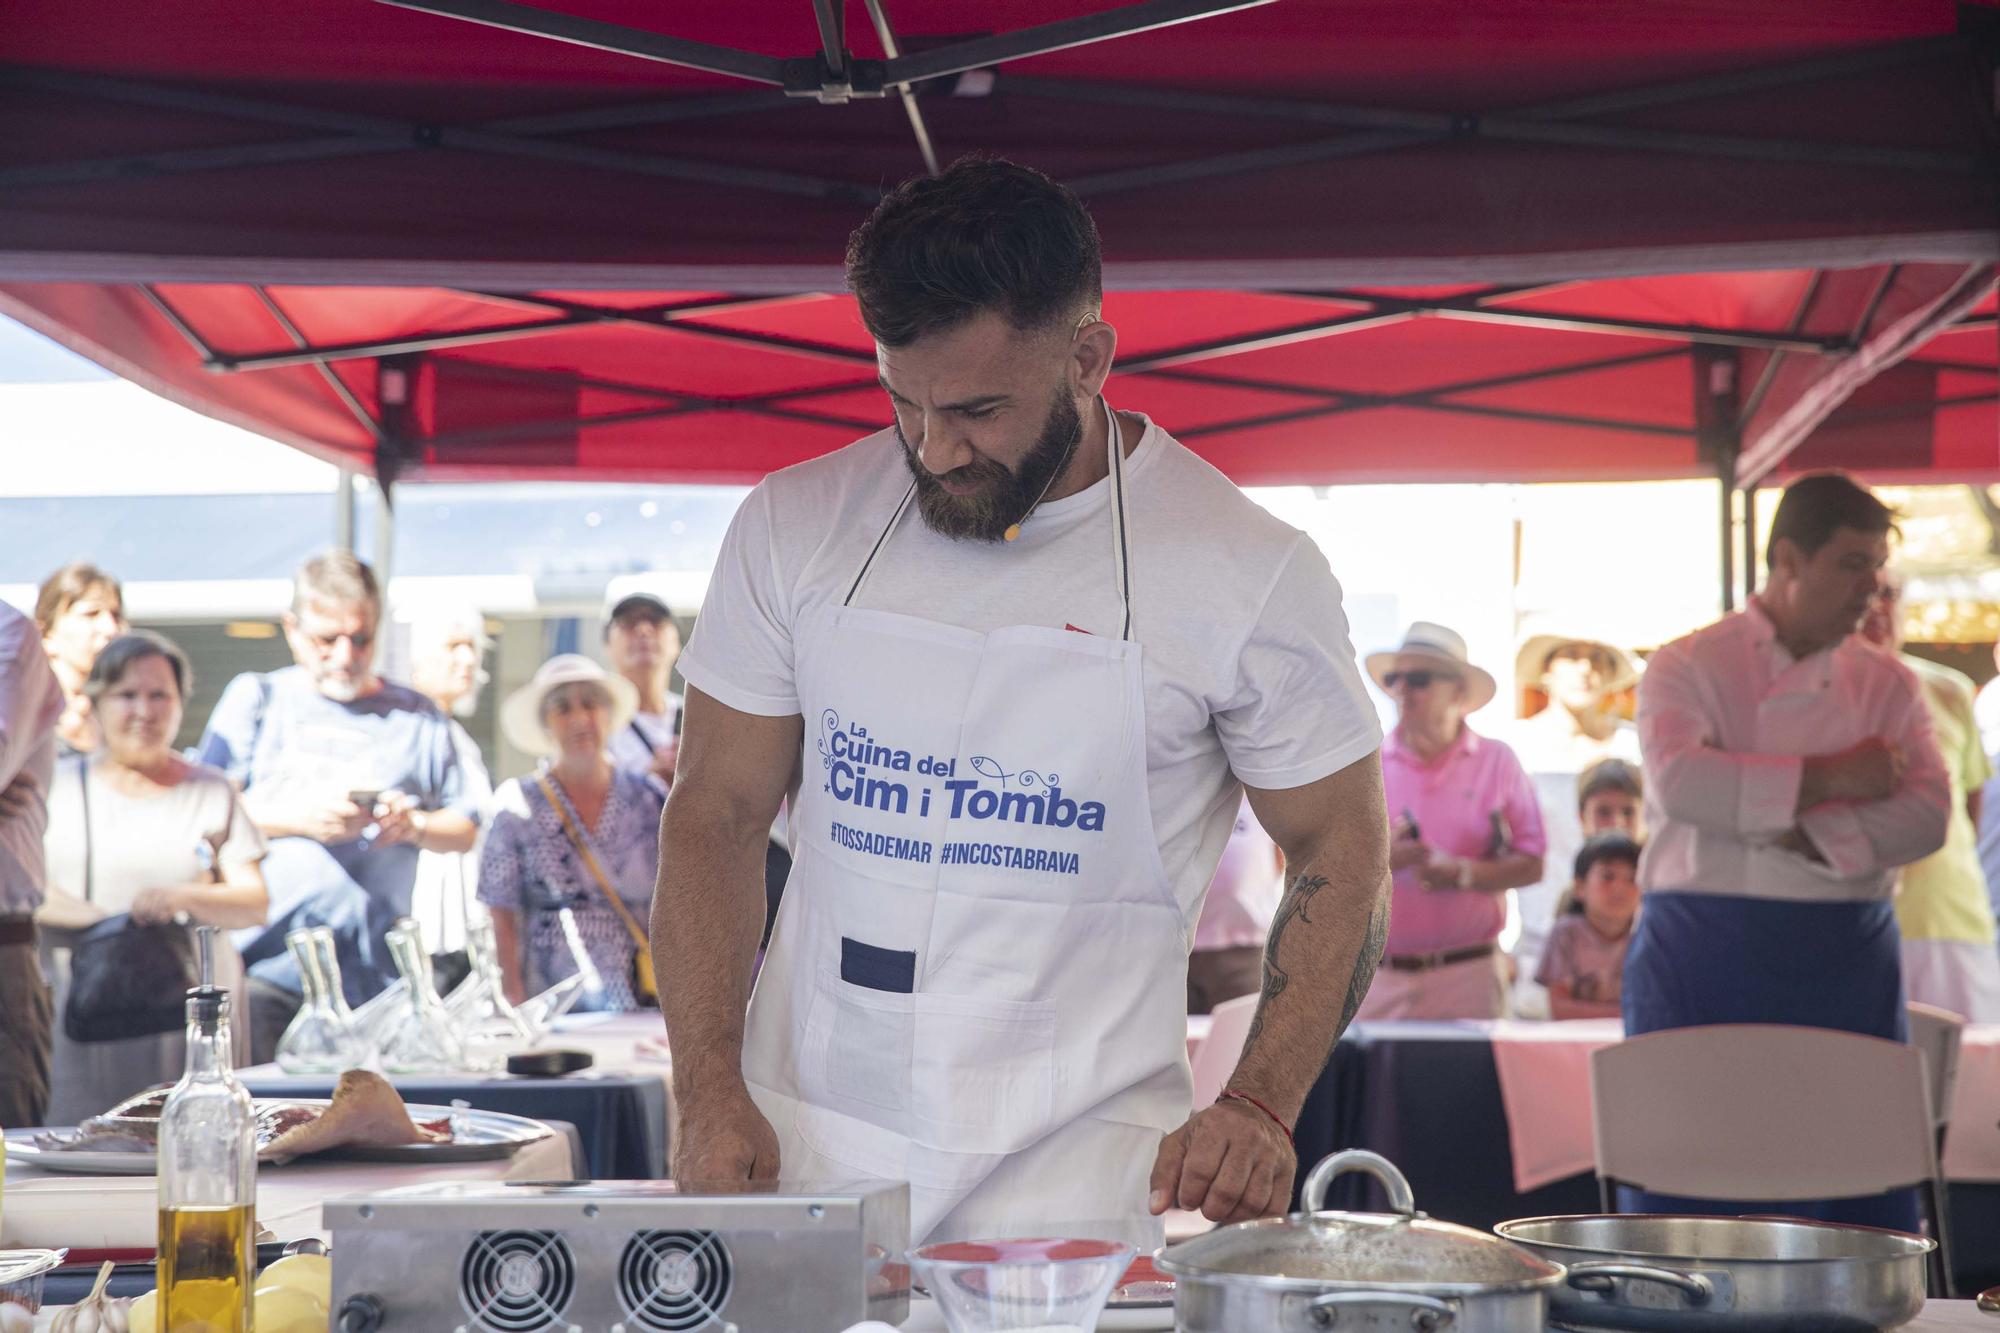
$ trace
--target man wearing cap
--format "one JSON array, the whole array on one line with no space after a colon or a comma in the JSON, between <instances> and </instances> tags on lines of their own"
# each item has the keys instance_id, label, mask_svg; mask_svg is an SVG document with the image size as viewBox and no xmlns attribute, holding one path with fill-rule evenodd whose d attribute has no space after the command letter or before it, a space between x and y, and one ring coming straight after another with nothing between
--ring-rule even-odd
<instances>
[{"instance_id":1,"label":"man wearing cap","mask_svg":"<svg viewBox=\"0 0 2000 1333\"><path fill-rule=\"evenodd\" d=\"M1581 636L1546 632L1528 636L1516 657L1516 679L1525 698L1541 698L1542 706L1507 733L1538 797L1546 838L1543 879L1513 895L1513 914L1520 929L1513 950L1518 976L1514 991L1515 1014L1524 1018L1548 1017L1547 990L1533 979L1563 894L1570 887L1573 864L1585 838L1578 817L1578 775L1606 758L1639 763L1637 730L1613 709L1613 700L1637 683L1637 665L1627 652L1609 643Z\"/></svg>"},{"instance_id":2,"label":"man wearing cap","mask_svg":"<svg viewBox=\"0 0 2000 1333\"><path fill-rule=\"evenodd\" d=\"M604 630L606 653L613 671L632 685L638 697L638 710L610 740L611 761L621 768L643 775L650 774L669 786L673 780L683 700L667 688L682 645L678 625L663 598L640 591L620 598L611 608Z\"/></svg>"},{"instance_id":3,"label":"man wearing cap","mask_svg":"<svg viewBox=\"0 0 2000 1333\"><path fill-rule=\"evenodd\" d=\"M1386 922L1387 826L1379 788L1379 729L1356 670L1337 583L1312 541L1269 515L1151 420L1105 402L1118 335L1102 317L1099 240L1078 199L1037 172L988 158L894 189L851 240L847 267L895 425L851 446L765 479L735 517L686 656L689 719L666 817L654 941L674 1068L679 1179L876 1177L909 1182L913 1241L1021 1235L1107 1237L1153 1249L1172 1204L1227 1221L1284 1211L1294 1186L1291 1127L1335 1040L1369 984ZM1206 889L1246 788L1258 819L1285 853L1290 881L1268 938L1259 1013L1222 1099L1194 1109L1185 1043L1187 955ZM749 995L765 827L789 788L796 865L753 998Z\"/></svg>"},{"instance_id":4,"label":"man wearing cap","mask_svg":"<svg viewBox=\"0 0 2000 1333\"><path fill-rule=\"evenodd\" d=\"M1545 841L1541 814L1529 779L1509 746L1474 732L1463 720L1497 693L1493 676L1469 662L1463 638L1442 625L1413 622L1397 649L1367 656L1369 676L1397 702L1398 722L1381 749L1385 795L1392 828L1393 902L1384 963L1358 1015L1364 1021L1404 1019L1493 1019L1506 1014L1507 965L1498 943L1506 918L1506 893L1541 879Z\"/></svg>"}]
</instances>

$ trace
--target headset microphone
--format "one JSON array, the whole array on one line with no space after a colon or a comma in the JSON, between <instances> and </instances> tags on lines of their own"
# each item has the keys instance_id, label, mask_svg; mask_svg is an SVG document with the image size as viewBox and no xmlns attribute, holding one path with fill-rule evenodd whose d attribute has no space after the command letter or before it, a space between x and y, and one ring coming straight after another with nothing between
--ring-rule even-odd
<instances>
[{"instance_id":1,"label":"headset microphone","mask_svg":"<svg viewBox=\"0 0 2000 1333\"><path fill-rule=\"evenodd\" d=\"M1084 433L1084 423L1079 420L1077 429L1058 466L1052 471L1035 499L1019 519L1004 529L1002 536L1004 542L1012 543L1019 538L1023 525L1041 503L1056 479L1065 472Z\"/></svg>"}]
</instances>

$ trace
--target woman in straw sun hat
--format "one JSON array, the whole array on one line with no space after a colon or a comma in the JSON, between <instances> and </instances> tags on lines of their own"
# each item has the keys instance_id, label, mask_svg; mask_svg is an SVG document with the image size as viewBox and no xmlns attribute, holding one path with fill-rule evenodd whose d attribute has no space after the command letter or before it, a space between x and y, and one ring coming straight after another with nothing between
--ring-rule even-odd
<instances>
[{"instance_id":1,"label":"woman in straw sun hat","mask_svg":"<svg viewBox=\"0 0 2000 1333\"><path fill-rule=\"evenodd\" d=\"M1508 890L1542 878L1543 835L1539 810L1521 765L1507 745L1472 731L1464 717L1495 697L1497 685L1492 675L1469 661L1462 636L1442 625L1415 621L1397 648L1366 657L1369 676L1396 702L1399 722L1382 746L1383 781L1392 834L1393 897L1385 958L1359 1011L1359 1019L1489 1019L1504 1016L1506 1004L1505 960L1498 947Z\"/></svg>"},{"instance_id":2,"label":"woman in straw sun hat","mask_svg":"<svg viewBox=\"0 0 2000 1333\"><path fill-rule=\"evenodd\" d=\"M491 911L505 989L514 1002L579 972L585 979L580 1009L631 1010L651 1002L651 968L646 929L658 867L657 834L663 794L642 776L614 768L606 752L610 740L631 718L638 702L632 684L579 654L554 656L502 704L500 722L510 744L540 758L536 773L501 784L481 856L477 896Z\"/></svg>"}]
</instances>

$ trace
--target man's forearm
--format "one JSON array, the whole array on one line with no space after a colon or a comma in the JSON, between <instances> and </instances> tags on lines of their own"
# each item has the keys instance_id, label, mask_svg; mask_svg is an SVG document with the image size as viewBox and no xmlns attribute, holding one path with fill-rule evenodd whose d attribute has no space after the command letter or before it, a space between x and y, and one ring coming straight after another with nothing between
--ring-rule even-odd
<instances>
[{"instance_id":1,"label":"man's forearm","mask_svg":"<svg viewBox=\"0 0 2000 1333\"><path fill-rule=\"evenodd\" d=\"M469 816L457 811L446 809L426 813L415 839L421 850L444 854L469 852L477 841L478 825Z\"/></svg>"},{"instance_id":2,"label":"man's forearm","mask_svg":"<svg viewBox=\"0 0 2000 1333\"><path fill-rule=\"evenodd\" d=\"M718 1093L734 1093L742 1090L742 1051L752 968L764 920L763 863L769 822L751 828L684 786L668 801L662 824L660 870L649 935L672 1058L675 1096L682 1105Z\"/></svg>"},{"instance_id":3,"label":"man's forearm","mask_svg":"<svg viewBox=\"0 0 2000 1333\"><path fill-rule=\"evenodd\" d=\"M1384 949L1389 919L1390 883L1386 861L1378 847L1372 855L1354 856L1337 843L1295 865L1267 941L1261 995L1246 1046L1229 1086L1267 1102L1287 1123L1294 1123L1336 1040L1352 1020L1372 980Z\"/></svg>"},{"instance_id":4,"label":"man's forearm","mask_svg":"<svg viewBox=\"0 0 2000 1333\"><path fill-rule=\"evenodd\" d=\"M1473 862L1472 888L1479 892L1497 893L1538 884L1542 880L1544 872L1544 857L1538 854L1513 853L1487 860Z\"/></svg>"}]
</instances>

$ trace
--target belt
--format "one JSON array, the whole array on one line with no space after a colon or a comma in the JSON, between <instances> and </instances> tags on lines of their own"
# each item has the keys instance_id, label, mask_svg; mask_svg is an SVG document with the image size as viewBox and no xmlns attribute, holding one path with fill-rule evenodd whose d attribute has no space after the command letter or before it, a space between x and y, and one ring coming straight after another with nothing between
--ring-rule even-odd
<instances>
[{"instance_id":1,"label":"belt","mask_svg":"<svg viewBox=\"0 0 2000 1333\"><path fill-rule=\"evenodd\" d=\"M1491 941L1482 944L1424 954L1389 956L1384 958L1383 963L1394 971L1420 972L1492 955L1497 949L1497 944Z\"/></svg>"},{"instance_id":2,"label":"belt","mask_svg":"<svg viewBox=\"0 0 2000 1333\"><path fill-rule=\"evenodd\" d=\"M34 919L26 914L13 916L0 916L0 946L21 945L34 946L37 942L37 934Z\"/></svg>"}]
</instances>

